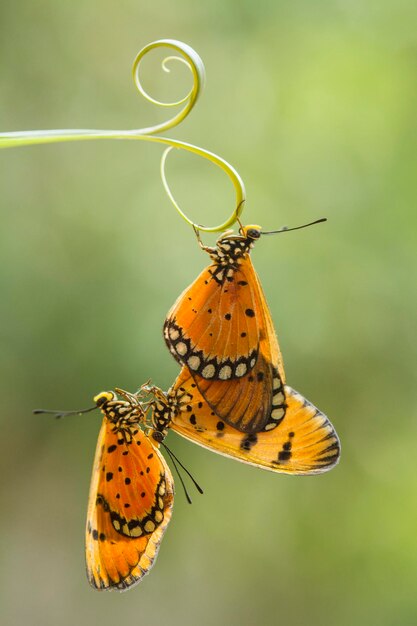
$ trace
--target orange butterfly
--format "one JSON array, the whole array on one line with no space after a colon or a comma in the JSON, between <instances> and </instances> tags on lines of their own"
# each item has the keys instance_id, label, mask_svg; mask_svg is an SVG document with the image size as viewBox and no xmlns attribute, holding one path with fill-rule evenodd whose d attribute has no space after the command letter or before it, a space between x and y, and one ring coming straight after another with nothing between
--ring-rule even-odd
<instances>
[{"instance_id":1,"label":"orange butterfly","mask_svg":"<svg viewBox=\"0 0 417 626\"><path fill-rule=\"evenodd\" d=\"M232 235L229 230L220 237L215 248L199 245L210 255L212 262L179 297L167 315L164 327L164 335L167 345L177 361L189 368L200 392L217 416L242 432L252 433L275 428L284 417L286 410L285 374L281 355L269 310L258 278L251 261L250 252L255 242L262 234L261 227L252 225L240 228L240 235Z\"/></svg>"},{"instance_id":2,"label":"orange butterfly","mask_svg":"<svg viewBox=\"0 0 417 626\"><path fill-rule=\"evenodd\" d=\"M168 422L172 429L184 437L204 447L221 454L255 466L283 473L298 474L315 474L330 470L338 462L340 454L340 443L334 428L326 416L290 387L285 385L285 392L287 407L285 417L277 427L269 432L243 433L221 420L211 409L205 401L188 369L184 367L171 389L165 395L154 387L149 389L156 395L153 405L153 419L156 428L163 428Z\"/></svg>"},{"instance_id":3,"label":"orange butterfly","mask_svg":"<svg viewBox=\"0 0 417 626\"><path fill-rule=\"evenodd\" d=\"M138 396L118 390L125 400L118 400L114 392L102 392L94 398L104 417L97 445L90 490L86 530L86 553L87 573L90 584L97 589L126 589L139 582L152 566L156 557L162 538L172 514L174 489L172 474L159 450L159 445L166 433L166 429L155 430L151 428L145 433L141 428L145 423L145 413L138 400Z\"/></svg>"}]
</instances>

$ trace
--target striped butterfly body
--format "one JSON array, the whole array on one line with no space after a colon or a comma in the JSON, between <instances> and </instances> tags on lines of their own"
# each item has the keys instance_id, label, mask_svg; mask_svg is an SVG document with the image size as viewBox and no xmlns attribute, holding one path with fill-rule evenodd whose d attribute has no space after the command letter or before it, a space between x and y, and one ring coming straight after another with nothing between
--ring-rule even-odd
<instances>
[{"instance_id":1,"label":"striped butterfly body","mask_svg":"<svg viewBox=\"0 0 417 626\"><path fill-rule=\"evenodd\" d=\"M242 227L239 235L233 235L227 232L219 239L215 248L201 246L211 257L212 263L179 297L167 315L164 327L164 338L171 352L179 363L188 367L200 393L218 417L231 426L247 434L274 429L284 417L287 405L283 363L269 310L258 278L251 262L250 253L255 241L261 236L261 229L257 226Z\"/></svg>"},{"instance_id":2,"label":"striped butterfly body","mask_svg":"<svg viewBox=\"0 0 417 626\"><path fill-rule=\"evenodd\" d=\"M86 531L86 553L87 573L90 584L96 589L113 590L124 590L139 582L152 566L156 557L162 538L172 514L174 488L171 472L159 450L159 445L167 431L148 428L146 433L142 429L146 424L146 416L136 396L119 390L125 399L119 400L114 392L102 392L94 398L104 417L98 440L90 489Z\"/></svg>"},{"instance_id":3,"label":"striped butterfly body","mask_svg":"<svg viewBox=\"0 0 417 626\"><path fill-rule=\"evenodd\" d=\"M334 428L326 416L292 388L286 385L285 389L287 408L285 417L274 430L255 433L243 433L219 418L205 401L188 369L184 367L174 384L164 397L160 392L153 404L153 419L156 425L170 423L171 429L195 443L218 453L261 468L283 473L304 475L321 473L331 469L338 462L340 454L340 443Z\"/></svg>"}]
</instances>

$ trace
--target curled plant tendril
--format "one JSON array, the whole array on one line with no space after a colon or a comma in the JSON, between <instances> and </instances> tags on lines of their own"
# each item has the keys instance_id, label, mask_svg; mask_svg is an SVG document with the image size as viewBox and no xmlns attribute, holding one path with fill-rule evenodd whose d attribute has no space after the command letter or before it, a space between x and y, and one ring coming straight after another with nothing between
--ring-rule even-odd
<instances>
[{"instance_id":1,"label":"curled plant tendril","mask_svg":"<svg viewBox=\"0 0 417 626\"><path fill-rule=\"evenodd\" d=\"M194 145L192 152L204 157L225 171L234 184L236 192L236 196L238 201L235 211L228 220L218 227L210 227L198 224L189 219L187 215L182 210L176 201L173 195L167 180L165 168L166 168L166 161L168 154L172 151L174 146L169 146L164 152L162 156L160 170L162 182L167 195L173 205L182 218L195 229L207 232L216 232L225 230L237 220L242 212L245 201L245 194L243 182L237 172L225 161L213 153L197 148Z\"/></svg>"},{"instance_id":2,"label":"curled plant tendril","mask_svg":"<svg viewBox=\"0 0 417 626\"><path fill-rule=\"evenodd\" d=\"M217 155L197 146L173 139L155 135L172 128L179 124L186 118L193 108L202 90L205 80L205 71L203 63L198 54L189 46L185 43L169 39L164 39L150 43L139 52L133 64L133 79L138 90L145 99L158 106L169 107L184 105L180 111L167 121L157 125L145 128L132 130L63 129L40 131L28 131L0 133L0 148L14 147L50 143L85 140L110 139L122 139L139 140L168 145L168 149L164 152L161 163L161 171L162 181L169 198L180 215L188 223L199 230L207 232L215 232L222 231L228 228L237 220L243 209L245 198L245 190L243 182L235 169L226 161ZM194 223L182 210L174 199L167 182L165 172L165 163L167 154L173 148L185 150L208 160L219 167L227 174L234 186L236 195L236 208L228 219L222 224L215 226L205 226ZM182 99L172 102L162 102L149 95L143 87L140 78L140 65L145 55L152 50L161 47L169 48L183 56L170 55L162 61L162 69L166 72L171 71L167 64L174 61L184 63L191 71L193 78L193 84L189 91Z\"/></svg>"},{"instance_id":3,"label":"curled plant tendril","mask_svg":"<svg viewBox=\"0 0 417 626\"><path fill-rule=\"evenodd\" d=\"M152 97L146 92L141 83L139 74L140 64L144 55L138 56L133 67L133 75L136 87L144 98L153 104L163 107L174 107L188 102L187 106L183 109L175 116L166 122L156 126L140 130L145 134L153 134L158 132L162 132L175 126L181 122L189 113L193 108L201 88L199 81L195 81L192 88L185 97L179 100L171 102L163 102ZM170 56L162 60L162 68L167 74L171 71L167 65L167 61L174 61L181 62L191 70L193 66L184 59L176 56ZM198 92L196 88L198 86Z\"/></svg>"},{"instance_id":4,"label":"curled plant tendril","mask_svg":"<svg viewBox=\"0 0 417 626\"><path fill-rule=\"evenodd\" d=\"M171 40L160 40L147 45L138 54L133 65L133 79L138 90L145 99L158 106L167 107L173 107L187 103L185 107L176 115L168 121L156 126L141 130L142 134L153 134L165 131L179 124L186 118L193 108L204 86L205 80L205 70L204 65L200 57L192 48L185 44ZM162 69L167 73L171 73L167 63L170 61L175 61L183 63L191 72L193 77L193 84L189 92L181 100L170 102L162 102L149 95L143 87L140 78L140 64L148 52L162 46L171 48L180 53L184 56L169 56L162 60Z\"/></svg>"}]
</instances>

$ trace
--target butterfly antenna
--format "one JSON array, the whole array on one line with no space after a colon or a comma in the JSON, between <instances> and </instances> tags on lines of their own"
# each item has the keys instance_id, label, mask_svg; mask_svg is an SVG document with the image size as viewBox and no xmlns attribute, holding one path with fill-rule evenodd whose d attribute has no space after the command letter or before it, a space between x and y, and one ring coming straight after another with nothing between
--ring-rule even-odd
<instances>
[{"instance_id":1,"label":"butterfly antenna","mask_svg":"<svg viewBox=\"0 0 417 626\"><path fill-rule=\"evenodd\" d=\"M280 229L272 231L261 231L261 235L266 235L279 233L292 231L301 229L317 224L328 221L327 220L327 218L321 218L319 219L314 221L310 223L306 224L296 227L289 228L285 226Z\"/></svg>"},{"instance_id":2,"label":"butterfly antenna","mask_svg":"<svg viewBox=\"0 0 417 626\"><path fill-rule=\"evenodd\" d=\"M169 455L176 471L179 477L185 493L187 500L191 505L192 501L185 486L183 479L177 467L176 463L183 469L192 481L197 490L202 494L204 493L202 489L189 471L181 462L176 456L168 447L165 443L161 442L162 445Z\"/></svg>"},{"instance_id":3,"label":"butterfly antenna","mask_svg":"<svg viewBox=\"0 0 417 626\"><path fill-rule=\"evenodd\" d=\"M181 474L180 473L173 457L170 450L163 444L162 443L163 446L166 450L169 455L174 467L177 474L179 478L183 488L185 496L189 504L193 504L190 496L187 490L183 479Z\"/></svg>"},{"instance_id":4,"label":"butterfly antenna","mask_svg":"<svg viewBox=\"0 0 417 626\"><path fill-rule=\"evenodd\" d=\"M52 414L58 419L69 416L74 415L80 415L97 409L99 407L95 406L87 409L78 410L72 411L61 411L51 410L37 409L33 410L33 414Z\"/></svg>"},{"instance_id":5,"label":"butterfly antenna","mask_svg":"<svg viewBox=\"0 0 417 626\"><path fill-rule=\"evenodd\" d=\"M204 493L202 488L199 485L192 475L189 471L181 462L175 455L171 450L169 450L165 443L164 446L167 450L177 462L184 471L185 471L192 481L199 493L202 494Z\"/></svg>"}]
</instances>

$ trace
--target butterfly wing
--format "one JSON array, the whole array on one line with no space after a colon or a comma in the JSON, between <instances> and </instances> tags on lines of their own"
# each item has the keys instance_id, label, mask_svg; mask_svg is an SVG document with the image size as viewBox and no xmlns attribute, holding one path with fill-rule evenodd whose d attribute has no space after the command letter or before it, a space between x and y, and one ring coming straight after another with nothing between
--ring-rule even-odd
<instances>
[{"instance_id":1,"label":"butterfly wing","mask_svg":"<svg viewBox=\"0 0 417 626\"><path fill-rule=\"evenodd\" d=\"M252 265L248 256L236 270L229 269L230 275L216 273L218 266L213 264L203 271L200 275L179 297L169 312L164 327L165 341L176 360L204 378L225 380L241 376L253 366L258 355L259 341L258 313L253 296L250 279L246 274L247 265Z\"/></svg>"},{"instance_id":2,"label":"butterfly wing","mask_svg":"<svg viewBox=\"0 0 417 626\"><path fill-rule=\"evenodd\" d=\"M219 277L214 264L204 271L190 287L182 293L169 313L164 328L165 339L171 352L180 363L188 366L203 397L217 415L227 423L244 432L255 432L276 427L285 412L284 369L278 343L267 303L249 255L247 255L234 270L229 270ZM274 396L280 397L279 403Z\"/></svg>"},{"instance_id":3,"label":"butterfly wing","mask_svg":"<svg viewBox=\"0 0 417 626\"><path fill-rule=\"evenodd\" d=\"M258 303L257 308L262 316L262 325L261 327L264 332L260 333L261 352L277 372L283 385L286 380L282 356L270 311L265 295L258 276L251 262L251 276L253 284L257 287L253 289Z\"/></svg>"},{"instance_id":4,"label":"butterfly wing","mask_svg":"<svg viewBox=\"0 0 417 626\"><path fill-rule=\"evenodd\" d=\"M216 415L228 424L245 433L252 433L275 428L284 416L286 411L285 390L277 371L265 358L261 352L253 369L243 377L239 379L232 379L225 383L221 381L209 381L197 376L193 376L198 390L205 401Z\"/></svg>"},{"instance_id":5,"label":"butterfly wing","mask_svg":"<svg viewBox=\"0 0 417 626\"><path fill-rule=\"evenodd\" d=\"M338 462L340 451L340 442L332 425L325 415L289 386L285 386L287 406L285 417L278 426L271 431L245 434L228 425L212 412L198 391L189 375L183 370L169 395L186 398L186 402L180 405L180 411L173 417L171 426L173 430L195 443L226 456L231 457L243 462L274 471L292 474L315 474L329 470Z\"/></svg>"},{"instance_id":6,"label":"butterfly wing","mask_svg":"<svg viewBox=\"0 0 417 626\"><path fill-rule=\"evenodd\" d=\"M86 554L87 574L90 584L97 589L126 589L140 581L153 565L164 533L171 517L173 504L173 479L168 466L157 448L143 431L137 428L131 432L132 437L128 443L118 434L114 433L108 420L104 418L97 445L90 491L86 531Z\"/></svg>"}]
</instances>

